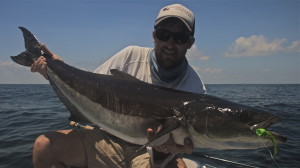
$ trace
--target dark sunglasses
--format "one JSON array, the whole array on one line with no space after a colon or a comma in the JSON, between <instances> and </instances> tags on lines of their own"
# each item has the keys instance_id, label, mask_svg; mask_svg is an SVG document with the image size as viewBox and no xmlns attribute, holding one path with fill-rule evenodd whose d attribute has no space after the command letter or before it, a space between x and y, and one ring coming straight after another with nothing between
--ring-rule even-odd
<instances>
[{"instance_id":1,"label":"dark sunglasses","mask_svg":"<svg viewBox=\"0 0 300 168\"><path fill-rule=\"evenodd\" d=\"M162 41L167 41L171 38L169 37L173 37L174 42L177 44L183 44L187 43L188 40L190 36L188 33L178 32L174 33L170 31L163 29L157 29L159 30L155 30L155 34L158 39Z\"/></svg>"}]
</instances>

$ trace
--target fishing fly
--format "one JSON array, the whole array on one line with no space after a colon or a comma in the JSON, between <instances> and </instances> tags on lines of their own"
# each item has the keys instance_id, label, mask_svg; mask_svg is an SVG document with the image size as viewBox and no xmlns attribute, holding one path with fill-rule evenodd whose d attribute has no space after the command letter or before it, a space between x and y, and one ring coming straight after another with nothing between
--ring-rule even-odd
<instances>
[{"instance_id":1,"label":"fishing fly","mask_svg":"<svg viewBox=\"0 0 300 168\"><path fill-rule=\"evenodd\" d=\"M274 148L273 147L274 155L273 153L274 157L275 158L276 158L277 152L277 143L274 137L271 132L266 130L267 129L260 128L256 130L256 134L259 136L265 136L271 140L273 144Z\"/></svg>"}]
</instances>

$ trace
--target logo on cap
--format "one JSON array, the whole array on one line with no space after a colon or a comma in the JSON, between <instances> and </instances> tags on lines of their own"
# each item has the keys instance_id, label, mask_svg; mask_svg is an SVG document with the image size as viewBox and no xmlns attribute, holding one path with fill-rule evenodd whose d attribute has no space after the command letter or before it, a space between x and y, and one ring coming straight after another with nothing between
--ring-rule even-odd
<instances>
[{"instance_id":1,"label":"logo on cap","mask_svg":"<svg viewBox=\"0 0 300 168\"><path fill-rule=\"evenodd\" d=\"M164 8L163 11L165 11L169 10L169 8Z\"/></svg>"}]
</instances>

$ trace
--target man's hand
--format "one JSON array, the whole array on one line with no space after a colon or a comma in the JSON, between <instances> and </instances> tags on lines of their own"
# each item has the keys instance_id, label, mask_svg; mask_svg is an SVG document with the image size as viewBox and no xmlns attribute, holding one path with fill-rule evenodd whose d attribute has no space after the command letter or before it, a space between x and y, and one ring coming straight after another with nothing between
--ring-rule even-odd
<instances>
[{"instance_id":1,"label":"man's hand","mask_svg":"<svg viewBox=\"0 0 300 168\"><path fill-rule=\"evenodd\" d=\"M158 152L165 153L169 153L173 154L182 153L190 154L192 153L193 145L192 141L188 138L185 138L184 141L184 145L179 145L175 143L173 139L172 134L170 134L170 137L167 142L159 146L153 147L154 150ZM153 141L158 132L160 132L163 126L161 123L157 128L148 128L147 131L147 137L149 141Z\"/></svg>"},{"instance_id":2,"label":"man's hand","mask_svg":"<svg viewBox=\"0 0 300 168\"><path fill-rule=\"evenodd\" d=\"M47 65L46 58L42 56L41 56L32 64L31 68L31 72L38 72L42 75L48 80L47 72L46 69ZM41 47L45 54L51 56L52 59L54 60L58 60L63 61L60 57L52 52L47 48L45 44L41 44Z\"/></svg>"}]
</instances>

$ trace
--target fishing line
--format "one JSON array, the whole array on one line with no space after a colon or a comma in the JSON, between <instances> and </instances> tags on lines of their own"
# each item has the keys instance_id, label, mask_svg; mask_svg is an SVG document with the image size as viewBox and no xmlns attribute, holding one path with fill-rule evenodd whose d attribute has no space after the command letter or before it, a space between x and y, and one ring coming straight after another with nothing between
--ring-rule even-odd
<instances>
[{"instance_id":1,"label":"fishing line","mask_svg":"<svg viewBox=\"0 0 300 168\"><path fill-rule=\"evenodd\" d=\"M274 152L274 156L271 151L267 145L266 143L262 142L260 143L263 143L270 154L270 155L272 159L274 164L275 163L278 167L282 168L281 167L276 160L276 156L278 152L277 147L277 143L274 137L271 132L266 130L267 129L259 128L261 129L257 129L256 132L257 135L260 136L264 135L265 136L271 140L274 146L273 150Z\"/></svg>"},{"instance_id":2,"label":"fishing line","mask_svg":"<svg viewBox=\"0 0 300 168\"><path fill-rule=\"evenodd\" d=\"M271 132L266 130L266 129L261 128L256 130L256 134L259 136L264 136L270 139L272 142L274 146L274 156L272 153L265 143L261 142L265 145L271 156L271 157L275 164L281 168L281 167L275 160L277 153L277 143L274 137ZM208 156L204 154L202 154L198 152L193 152L193 155L205 158L219 161L224 162L241 166L253 168L258 168L258 167L242 163L232 161L219 158L215 157Z\"/></svg>"},{"instance_id":3,"label":"fishing line","mask_svg":"<svg viewBox=\"0 0 300 168\"><path fill-rule=\"evenodd\" d=\"M208 156L204 154L197 152L193 152L192 155L202 157L208 159L216 160L219 161L228 163L237 165L251 168L260 168L258 167L242 163L232 161L220 158Z\"/></svg>"},{"instance_id":4,"label":"fishing line","mask_svg":"<svg viewBox=\"0 0 300 168\"><path fill-rule=\"evenodd\" d=\"M256 130L256 134L259 136L265 136L271 140L273 142L274 148L273 147L274 153L274 158L276 158L277 152L277 143L274 137L271 132L266 130L266 129L261 128Z\"/></svg>"},{"instance_id":5,"label":"fishing line","mask_svg":"<svg viewBox=\"0 0 300 168\"><path fill-rule=\"evenodd\" d=\"M277 161L275 159L271 151L266 144L266 143L261 142L265 145L265 146L271 156L271 157L273 161L277 166L281 168L281 167Z\"/></svg>"}]
</instances>

